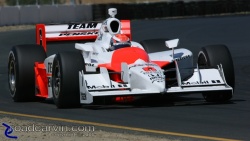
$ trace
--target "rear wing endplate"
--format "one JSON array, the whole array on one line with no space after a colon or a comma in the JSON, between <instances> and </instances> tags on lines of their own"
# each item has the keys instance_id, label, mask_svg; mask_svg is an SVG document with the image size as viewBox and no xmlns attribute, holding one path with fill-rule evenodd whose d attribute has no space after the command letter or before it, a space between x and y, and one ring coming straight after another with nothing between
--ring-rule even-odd
<instances>
[{"instance_id":1,"label":"rear wing endplate","mask_svg":"<svg viewBox=\"0 0 250 141\"><path fill-rule=\"evenodd\" d=\"M47 50L47 43L50 42L70 41L78 41L83 40L81 41L88 40L94 40L97 38L100 27L101 29L102 23L98 22L88 22L86 23L79 23L61 24L53 25L37 24L36 27L36 43L43 46L45 51ZM121 33L127 35L131 40L131 37L130 20L121 20Z\"/></svg>"}]
</instances>

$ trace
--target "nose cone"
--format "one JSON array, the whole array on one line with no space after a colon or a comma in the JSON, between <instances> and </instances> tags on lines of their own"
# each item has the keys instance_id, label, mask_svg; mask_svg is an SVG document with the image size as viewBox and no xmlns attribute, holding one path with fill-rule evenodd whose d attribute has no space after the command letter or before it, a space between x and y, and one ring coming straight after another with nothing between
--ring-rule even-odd
<instances>
[{"instance_id":1,"label":"nose cone","mask_svg":"<svg viewBox=\"0 0 250 141\"><path fill-rule=\"evenodd\" d=\"M150 71L148 72L144 72L144 74L142 73L141 77L144 77L147 82L148 80L149 86L148 85L147 89L155 89L160 91L160 92L164 91L165 87L165 77L163 73L161 72L163 71L158 71L152 72L154 71Z\"/></svg>"},{"instance_id":2,"label":"nose cone","mask_svg":"<svg viewBox=\"0 0 250 141\"><path fill-rule=\"evenodd\" d=\"M145 90L154 91L159 92L159 93L164 91L165 89L165 75L164 75L162 70L157 65L153 64L147 64L143 65L139 64L140 65L135 65L130 67L131 77L131 88Z\"/></svg>"},{"instance_id":3,"label":"nose cone","mask_svg":"<svg viewBox=\"0 0 250 141\"><path fill-rule=\"evenodd\" d=\"M152 83L152 87L155 87L155 89L160 90L158 91L163 92L165 89L165 81L156 81Z\"/></svg>"},{"instance_id":4,"label":"nose cone","mask_svg":"<svg viewBox=\"0 0 250 141\"><path fill-rule=\"evenodd\" d=\"M132 64L133 63L137 60L139 59L144 61L145 62L149 62L149 57L147 53L143 50L139 48L133 47L125 47L127 48L122 48L114 51L111 62L111 67L113 71L120 72L121 70L121 63L124 62L128 64Z\"/></svg>"}]
</instances>

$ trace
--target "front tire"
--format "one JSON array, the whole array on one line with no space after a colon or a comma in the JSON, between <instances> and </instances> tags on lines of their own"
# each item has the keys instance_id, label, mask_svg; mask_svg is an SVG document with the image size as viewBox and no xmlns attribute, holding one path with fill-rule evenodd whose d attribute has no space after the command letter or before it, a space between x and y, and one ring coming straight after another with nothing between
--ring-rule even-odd
<instances>
[{"instance_id":1,"label":"front tire","mask_svg":"<svg viewBox=\"0 0 250 141\"><path fill-rule=\"evenodd\" d=\"M16 102L31 101L37 100L35 98L35 84L34 63L37 62L42 62L46 59L46 54L42 46L38 45L17 45L12 48L9 54L8 69L8 75L9 87L12 99Z\"/></svg>"},{"instance_id":2,"label":"front tire","mask_svg":"<svg viewBox=\"0 0 250 141\"><path fill-rule=\"evenodd\" d=\"M66 53L61 53L56 55L53 62L52 79L52 86L53 98L57 108L69 108L80 107L79 78L79 71L85 70L85 66L83 57L82 57L81 53L69 52L64 52Z\"/></svg>"},{"instance_id":3,"label":"front tire","mask_svg":"<svg viewBox=\"0 0 250 141\"><path fill-rule=\"evenodd\" d=\"M207 46L202 48L198 55L198 64L200 68L217 68L217 64L218 65L222 64L226 81L228 85L232 87L234 90L235 84L235 79L233 62L230 51L229 50L225 45L210 45L212 46ZM217 91L213 92L204 92L202 93L205 100L209 102L224 102L230 100L232 97L232 92L230 91Z\"/></svg>"}]
</instances>

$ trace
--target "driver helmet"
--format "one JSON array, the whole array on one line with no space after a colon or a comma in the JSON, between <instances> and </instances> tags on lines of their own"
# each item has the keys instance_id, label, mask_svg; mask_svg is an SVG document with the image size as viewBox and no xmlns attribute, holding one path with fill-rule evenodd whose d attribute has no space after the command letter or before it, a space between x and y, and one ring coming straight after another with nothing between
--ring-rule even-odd
<instances>
[{"instance_id":1,"label":"driver helmet","mask_svg":"<svg viewBox=\"0 0 250 141\"><path fill-rule=\"evenodd\" d=\"M110 44L110 48L108 48L112 51L120 48L126 47L130 47L131 45L130 39L124 34L118 34L114 35L111 39Z\"/></svg>"}]
</instances>

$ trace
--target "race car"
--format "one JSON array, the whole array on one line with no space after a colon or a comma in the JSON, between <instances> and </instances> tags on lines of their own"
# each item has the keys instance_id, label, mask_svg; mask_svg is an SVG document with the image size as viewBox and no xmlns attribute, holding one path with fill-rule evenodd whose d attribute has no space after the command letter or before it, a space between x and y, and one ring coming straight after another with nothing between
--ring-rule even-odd
<instances>
[{"instance_id":1,"label":"race car","mask_svg":"<svg viewBox=\"0 0 250 141\"><path fill-rule=\"evenodd\" d=\"M95 98L106 97L133 97L151 95L186 94L191 93L202 93L206 101L213 102L223 102L232 99L235 80L233 62L230 52L225 45L213 45L202 47L198 55L198 62L193 64L193 55L190 50L183 48L177 48L180 39L151 39L138 42L132 41L131 33L130 20L119 20L114 16L118 13L116 8L110 8L108 11L110 17L102 22L93 22L52 25L36 24L36 44L17 45L12 48L9 54L8 69L8 77L10 93L14 101L32 101L38 98L47 99L53 99L58 108L62 108L77 107L83 104L90 104L94 102ZM74 41L77 52L63 52L47 56L47 44L52 42L59 43L66 41Z\"/></svg>"}]
</instances>

